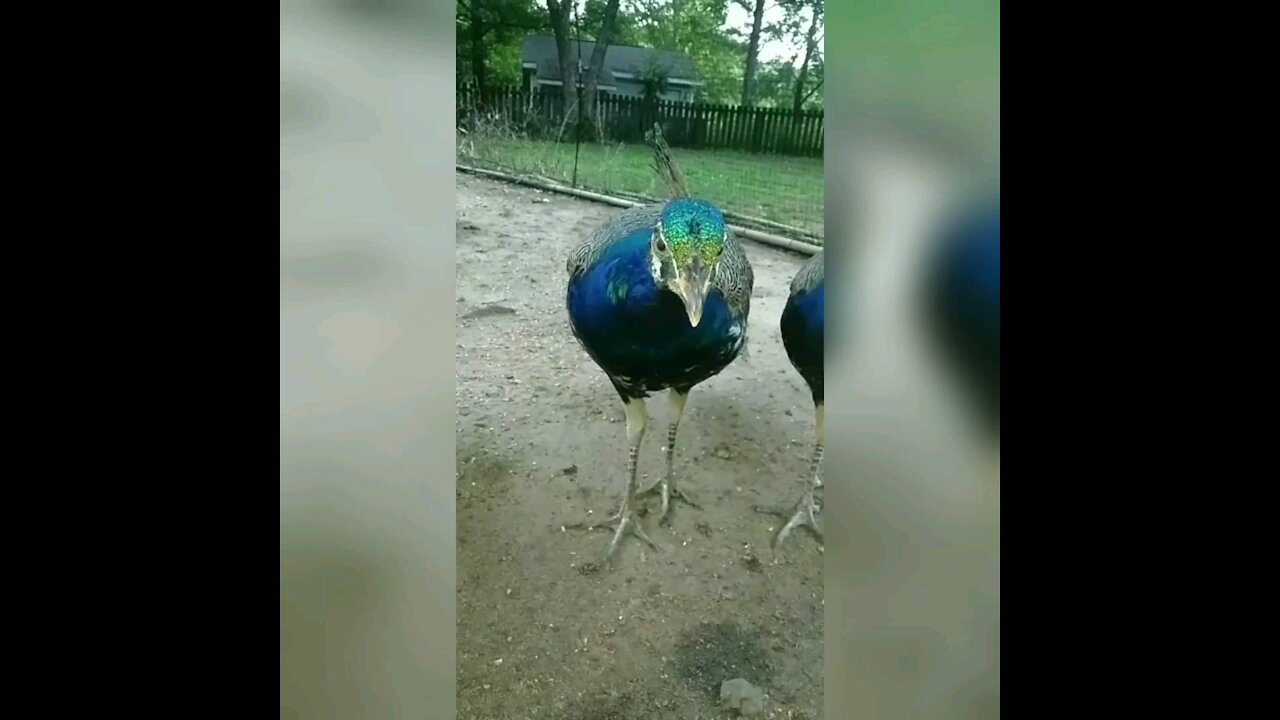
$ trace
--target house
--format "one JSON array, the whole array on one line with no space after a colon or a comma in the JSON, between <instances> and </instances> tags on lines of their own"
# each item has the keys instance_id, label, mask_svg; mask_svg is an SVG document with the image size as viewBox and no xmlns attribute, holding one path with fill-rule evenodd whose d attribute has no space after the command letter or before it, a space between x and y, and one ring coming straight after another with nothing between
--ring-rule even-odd
<instances>
[{"instance_id":1,"label":"house","mask_svg":"<svg viewBox=\"0 0 1280 720\"><path fill-rule=\"evenodd\" d=\"M667 74L667 91L660 96L662 100L694 102L696 88L702 84L694 79L693 64L688 56L679 52L620 45L609 45L605 57L605 65L597 81L597 91L638 97L643 95L643 84L641 79L650 68L662 68ZM562 84L554 36L526 36L522 44L522 84L526 91L549 86L559 88ZM582 69L584 74L595 47L595 42L583 40L580 44ZM570 39L574 54L578 56L578 40Z\"/></svg>"}]
</instances>

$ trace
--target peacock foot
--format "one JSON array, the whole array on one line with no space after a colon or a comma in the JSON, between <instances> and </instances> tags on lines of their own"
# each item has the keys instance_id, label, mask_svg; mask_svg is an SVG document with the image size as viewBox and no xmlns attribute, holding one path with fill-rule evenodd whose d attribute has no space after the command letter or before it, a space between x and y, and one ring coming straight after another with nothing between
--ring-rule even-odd
<instances>
[{"instance_id":1,"label":"peacock foot","mask_svg":"<svg viewBox=\"0 0 1280 720\"><path fill-rule=\"evenodd\" d=\"M643 529L635 512L630 507L631 503L624 501L622 507L612 516L602 521L589 520L585 522L565 525L565 529L586 530L609 529L614 531L613 537L610 543L604 560L607 563L611 561L623 536L628 533L640 539L655 551L659 550L658 546L649 538Z\"/></svg>"},{"instance_id":2,"label":"peacock foot","mask_svg":"<svg viewBox=\"0 0 1280 720\"><path fill-rule=\"evenodd\" d=\"M654 492L659 492L661 500L661 508L659 516L659 524L667 524L669 520L669 513L671 506L671 499L679 500L697 510L702 510L702 506L688 494L677 487L673 478L663 478L636 495L640 496Z\"/></svg>"},{"instance_id":3,"label":"peacock foot","mask_svg":"<svg viewBox=\"0 0 1280 720\"><path fill-rule=\"evenodd\" d=\"M776 550L798 526L808 526L819 541L823 542L823 532L817 517L821 509L815 498L814 488L810 487L796 504L783 509L760 507L756 507L757 512L773 515L788 519L772 540L772 546Z\"/></svg>"}]
</instances>

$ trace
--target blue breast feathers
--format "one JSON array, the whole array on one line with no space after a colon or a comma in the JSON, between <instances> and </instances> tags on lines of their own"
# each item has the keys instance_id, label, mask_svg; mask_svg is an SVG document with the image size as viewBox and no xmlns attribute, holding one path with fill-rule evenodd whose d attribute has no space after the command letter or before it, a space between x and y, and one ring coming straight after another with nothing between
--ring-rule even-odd
<instances>
[{"instance_id":1,"label":"blue breast feathers","mask_svg":"<svg viewBox=\"0 0 1280 720\"><path fill-rule=\"evenodd\" d=\"M780 322L781 335L788 357L814 393L815 401L821 401L823 397L825 306L824 302L825 280L810 290L789 297Z\"/></svg>"},{"instance_id":2,"label":"blue breast feathers","mask_svg":"<svg viewBox=\"0 0 1280 720\"><path fill-rule=\"evenodd\" d=\"M998 338L1000 318L1000 219L998 206L988 208L952 230L942 253L937 284L947 300L955 304L955 311L971 324L973 332Z\"/></svg>"},{"instance_id":3,"label":"blue breast feathers","mask_svg":"<svg viewBox=\"0 0 1280 720\"><path fill-rule=\"evenodd\" d=\"M928 275L928 308L932 317L932 326L944 355L953 363L994 426L998 426L1000 386L1000 207L997 199L952 220L945 226Z\"/></svg>"},{"instance_id":4,"label":"blue breast feathers","mask_svg":"<svg viewBox=\"0 0 1280 720\"><path fill-rule=\"evenodd\" d=\"M792 306L803 324L805 340L810 343L816 343L818 347L822 346L825 325L824 308L824 298L825 280L811 290L791 297L788 302Z\"/></svg>"},{"instance_id":5,"label":"blue breast feathers","mask_svg":"<svg viewBox=\"0 0 1280 720\"><path fill-rule=\"evenodd\" d=\"M690 326L681 300L673 293L657 286L651 275L648 250L652 230L642 228L612 242L594 264L568 282L567 305L573 331L587 351L619 387L635 397L673 386L683 391L719 372L739 354L746 330L742 321L733 317L720 291L711 289L698 327Z\"/></svg>"}]
</instances>

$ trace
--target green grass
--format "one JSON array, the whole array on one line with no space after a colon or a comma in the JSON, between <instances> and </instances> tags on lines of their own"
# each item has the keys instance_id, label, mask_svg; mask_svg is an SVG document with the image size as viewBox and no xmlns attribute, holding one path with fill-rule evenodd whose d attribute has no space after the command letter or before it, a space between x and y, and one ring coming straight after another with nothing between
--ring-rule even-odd
<instances>
[{"instance_id":1,"label":"green grass","mask_svg":"<svg viewBox=\"0 0 1280 720\"><path fill-rule=\"evenodd\" d=\"M823 164L821 159L747 154L737 151L672 149L692 194L717 204L726 211L782 223L821 235L823 231ZM651 151L644 145L582 144L578 161L577 186L584 189L661 198L666 194L655 171L650 167ZM574 144L486 138L460 148L460 161L523 175L539 175L568 185L574 173Z\"/></svg>"}]
</instances>

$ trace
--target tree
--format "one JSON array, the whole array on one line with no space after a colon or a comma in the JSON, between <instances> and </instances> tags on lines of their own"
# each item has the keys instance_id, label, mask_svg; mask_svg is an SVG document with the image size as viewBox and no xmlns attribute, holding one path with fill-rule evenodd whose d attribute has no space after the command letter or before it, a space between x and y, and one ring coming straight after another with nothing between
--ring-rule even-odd
<instances>
[{"instance_id":1,"label":"tree","mask_svg":"<svg viewBox=\"0 0 1280 720\"><path fill-rule=\"evenodd\" d=\"M750 4L751 0L738 0L739 5L748 10L753 12L753 23L749 40L743 76L743 82L741 100L741 105L749 107L752 103L752 90L758 63L763 15L765 0L754 0L754 9Z\"/></svg>"},{"instance_id":2,"label":"tree","mask_svg":"<svg viewBox=\"0 0 1280 720\"><path fill-rule=\"evenodd\" d=\"M564 116L566 123L577 118L577 86L579 70L578 60L571 44L569 30L570 24L571 0L546 0L556 45L562 85L562 96L564 108Z\"/></svg>"},{"instance_id":3,"label":"tree","mask_svg":"<svg viewBox=\"0 0 1280 720\"><path fill-rule=\"evenodd\" d=\"M724 30L728 0L627 0L624 6L628 20L634 25L634 44L654 49L680 51L691 59L697 77L702 83L697 92L703 102L735 103L741 95L744 43L736 37L736 32Z\"/></svg>"},{"instance_id":4,"label":"tree","mask_svg":"<svg viewBox=\"0 0 1280 720\"><path fill-rule=\"evenodd\" d=\"M615 11L615 18L612 24L611 45L640 45L636 22L633 14L629 9L631 2L619 3ZM582 6L580 19L583 28L598 28L602 27L605 15L612 0L586 0Z\"/></svg>"},{"instance_id":5,"label":"tree","mask_svg":"<svg viewBox=\"0 0 1280 720\"><path fill-rule=\"evenodd\" d=\"M660 64L650 61L643 69L639 75L639 80L642 85L642 96L646 101L655 102L669 90L669 69Z\"/></svg>"},{"instance_id":6,"label":"tree","mask_svg":"<svg viewBox=\"0 0 1280 720\"><path fill-rule=\"evenodd\" d=\"M597 85L600 69L604 64L608 46L612 39L620 0L608 0L595 40L595 44L589 63L584 83L584 96L586 104L583 109L587 132L592 134L596 131Z\"/></svg>"},{"instance_id":7,"label":"tree","mask_svg":"<svg viewBox=\"0 0 1280 720\"><path fill-rule=\"evenodd\" d=\"M757 107L790 107L796 75L797 58L766 61L759 62L753 84L753 104Z\"/></svg>"},{"instance_id":8,"label":"tree","mask_svg":"<svg viewBox=\"0 0 1280 720\"><path fill-rule=\"evenodd\" d=\"M641 106L642 118L642 126L647 128L652 126L657 120L657 110L659 99L669 90L669 70L657 62L649 61L639 75L642 86L642 102Z\"/></svg>"},{"instance_id":9,"label":"tree","mask_svg":"<svg viewBox=\"0 0 1280 720\"><path fill-rule=\"evenodd\" d=\"M819 26L822 21L824 10L824 0L812 0L811 8L812 18L807 33L803 61L799 69L794 87L793 102L793 113L798 115L802 110L804 102L816 92L821 86L821 81L805 94L805 84L809 77L810 65L817 60L818 46L822 39L817 34Z\"/></svg>"},{"instance_id":10,"label":"tree","mask_svg":"<svg viewBox=\"0 0 1280 720\"><path fill-rule=\"evenodd\" d=\"M566 122L574 122L578 132L592 133L594 129L597 103L595 102L600 69L604 64L608 47L611 42L617 18L620 0L606 0L600 19L600 24L594 38L595 45L587 64L586 74L581 78L583 107L578 108L579 95L580 51L575 42L578 38L570 37L571 14L573 10L572 0L546 0L558 53ZM581 16L576 21L580 35Z\"/></svg>"},{"instance_id":11,"label":"tree","mask_svg":"<svg viewBox=\"0 0 1280 720\"><path fill-rule=\"evenodd\" d=\"M472 83L482 93L490 85L491 63L496 55L509 56L513 45L517 45L523 35L546 27L548 19L534 0L457 0L457 45L460 69L467 66ZM503 68L501 74L510 77L513 68Z\"/></svg>"}]
</instances>

